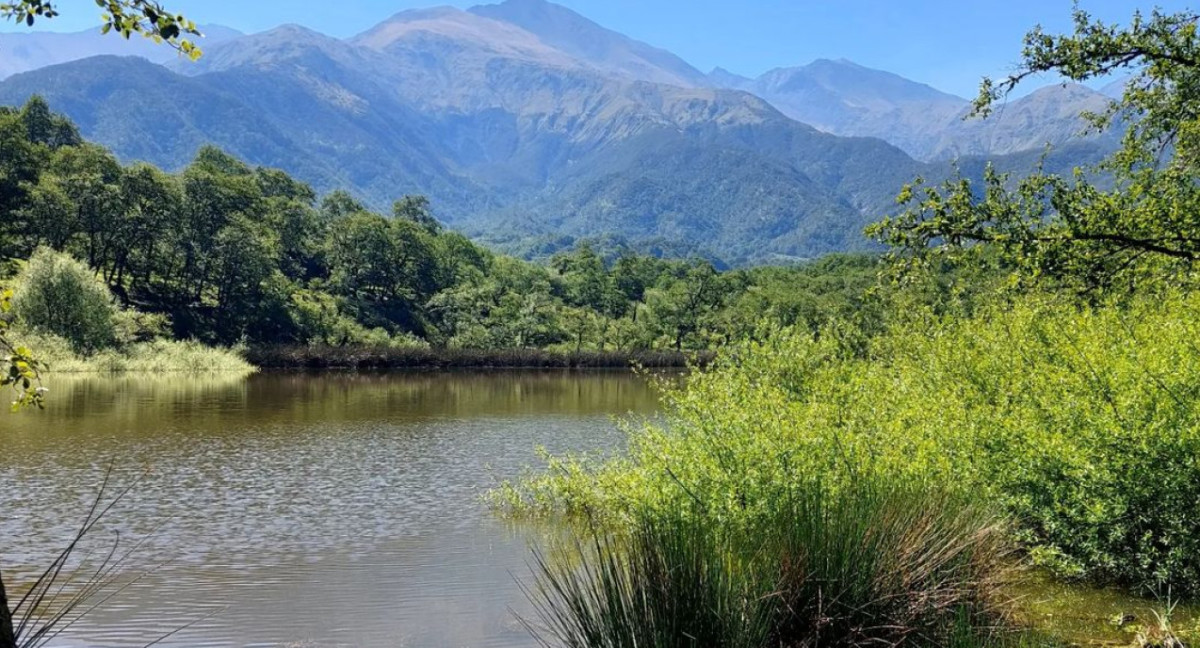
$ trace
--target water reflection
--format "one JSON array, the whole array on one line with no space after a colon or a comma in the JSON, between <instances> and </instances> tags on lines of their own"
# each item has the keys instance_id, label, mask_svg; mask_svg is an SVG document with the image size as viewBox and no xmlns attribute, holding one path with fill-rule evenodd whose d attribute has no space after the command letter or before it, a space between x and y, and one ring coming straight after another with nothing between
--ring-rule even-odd
<instances>
[{"instance_id":1,"label":"water reflection","mask_svg":"<svg viewBox=\"0 0 1200 648\"><path fill-rule=\"evenodd\" d=\"M237 381L78 381L51 384L51 409L0 418L0 535L6 574L25 581L71 531L110 463L119 483L139 479L138 487L115 509L105 530L136 538L153 533L134 558L130 573L155 568L102 614L94 615L72 633L73 640L104 646L142 645L165 631L213 614L162 645L223 646L298 644L372 646L526 646L532 644L507 609L525 607L511 574L525 572L527 529L509 527L489 516L477 499L486 488L533 463L535 445L553 450L611 450L621 443L611 417L622 414L649 415L656 409L655 394L642 379L623 372L496 372L464 373L261 375Z\"/></svg>"}]
</instances>

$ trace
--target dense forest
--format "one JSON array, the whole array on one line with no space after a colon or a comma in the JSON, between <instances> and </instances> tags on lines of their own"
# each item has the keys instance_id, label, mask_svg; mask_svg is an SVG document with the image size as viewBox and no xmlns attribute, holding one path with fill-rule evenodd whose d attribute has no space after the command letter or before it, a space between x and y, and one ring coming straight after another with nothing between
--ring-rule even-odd
<instances>
[{"instance_id":1,"label":"dense forest","mask_svg":"<svg viewBox=\"0 0 1200 648\"><path fill-rule=\"evenodd\" d=\"M721 272L707 260L666 260L610 245L594 247L585 242L538 264L496 254L441 226L427 198L409 195L395 200L390 214L374 213L346 192L336 191L320 198L311 187L278 170L251 167L212 147L203 148L180 174L169 174L146 164L123 165L108 150L83 141L74 125L36 97L20 108L0 108L0 213L5 213L0 250L11 275L41 247L68 253L92 268L127 310L148 314L137 337L169 336L212 343L425 346L462 349L651 350L697 350L779 326L819 327L827 318L859 312L879 262L870 256L834 256L792 268L768 267Z\"/></svg>"}]
</instances>

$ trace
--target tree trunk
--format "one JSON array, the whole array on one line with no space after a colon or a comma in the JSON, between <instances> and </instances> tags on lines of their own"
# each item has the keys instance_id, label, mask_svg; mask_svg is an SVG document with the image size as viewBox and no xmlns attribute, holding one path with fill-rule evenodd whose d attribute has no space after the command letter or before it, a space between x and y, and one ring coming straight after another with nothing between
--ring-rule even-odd
<instances>
[{"instance_id":1,"label":"tree trunk","mask_svg":"<svg viewBox=\"0 0 1200 648\"><path fill-rule=\"evenodd\" d=\"M9 607L2 574L0 574L0 648L17 648L12 618L12 613Z\"/></svg>"}]
</instances>

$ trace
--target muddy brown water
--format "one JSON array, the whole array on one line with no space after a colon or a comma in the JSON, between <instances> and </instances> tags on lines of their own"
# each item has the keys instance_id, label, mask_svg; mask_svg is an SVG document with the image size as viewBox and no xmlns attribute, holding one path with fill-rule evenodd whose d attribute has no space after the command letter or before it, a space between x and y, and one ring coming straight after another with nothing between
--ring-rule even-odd
<instances>
[{"instance_id":1,"label":"muddy brown water","mask_svg":"<svg viewBox=\"0 0 1200 648\"><path fill-rule=\"evenodd\" d=\"M97 556L115 542L132 551L120 569L127 587L51 645L139 647L182 627L158 646L526 647L536 645L515 617L530 610L517 582L528 577L529 546L550 531L500 520L479 499L487 489L537 463L535 450L612 452L622 444L615 418L653 416L658 408L654 388L643 378L624 371L563 372L491 372L356 374L262 374L243 379L52 379L48 410L0 417L0 566L14 589L25 587L71 536L111 466L111 492L134 483L86 545Z\"/></svg>"}]
</instances>

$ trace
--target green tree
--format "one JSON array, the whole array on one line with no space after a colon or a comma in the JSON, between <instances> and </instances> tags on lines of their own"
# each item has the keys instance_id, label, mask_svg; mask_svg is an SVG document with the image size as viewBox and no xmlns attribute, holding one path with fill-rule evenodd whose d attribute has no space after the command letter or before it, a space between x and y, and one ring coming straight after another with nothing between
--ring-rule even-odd
<instances>
[{"instance_id":1,"label":"green tree","mask_svg":"<svg viewBox=\"0 0 1200 648\"><path fill-rule=\"evenodd\" d=\"M1018 181L989 169L980 187L959 176L939 186L927 186L920 180L905 188L899 198L908 211L871 227L869 233L897 250L902 257L920 262L938 258L996 254L1025 280L1052 279L1088 291L1111 287L1140 285L1145 279L1187 275L1200 257L1200 187L1195 180L1200 169L1200 43L1197 33L1197 16L1192 12L1136 14L1126 27L1099 22L1082 10L1075 10L1073 34L1049 35L1037 27L1026 36L1021 68L1000 84L985 78L975 109L985 117L993 105L1029 76L1051 72L1079 82L1117 75L1132 75L1121 97L1102 114L1087 115L1096 129L1125 128L1121 148L1097 168L1064 177L1039 170Z\"/></svg>"},{"instance_id":2,"label":"green tree","mask_svg":"<svg viewBox=\"0 0 1200 648\"><path fill-rule=\"evenodd\" d=\"M221 342L233 342L243 338L259 340L284 340L292 334L286 306L286 281L279 270L279 235L262 224L237 216L214 237L214 247L210 252L215 260L213 283L216 303L212 328Z\"/></svg>"},{"instance_id":3,"label":"green tree","mask_svg":"<svg viewBox=\"0 0 1200 648\"><path fill-rule=\"evenodd\" d=\"M723 279L710 263L698 261L689 264L678 278L665 279L659 287L647 293L647 302L656 324L673 349L683 350L685 346L696 347L708 346L703 334L712 322L711 318L724 304L727 295Z\"/></svg>"},{"instance_id":4,"label":"green tree","mask_svg":"<svg viewBox=\"0 0 1200 648\"><path fill-rule=\"evenodd\" d=\"M44 98L39 95L34 95L27 102L20 111L20 120L26 130L26 136L31 143L43 145L55 150L65 146L78 146L83 143L82 138L74 124L61 116L53 114Z\"/></svg>"},{"instance_id":5,"label":"green tree","mask_svg":"<svg viewBox=\"0 0 1200 648\"><path fill-rule=\"evenodd\" d=\"M183 198L182 189L176 179L148 165L140 164L123 170L120 183L120 203L124 209L122 220L113 244L111 262L105 270L107 282L117 290L119 295L126 293L126 280L130 281L129 292L136 294L150 294L155 274L165 274L168 265L166 260L172 253L172 227L182 210Z\"/></svg>"},{"instance_id":6,"label":"green tree","mask_svg":"<svg viewBox=\"0 0 1200 648\"><path fill-rule=\"evenodd\" d=\"M322 199L320 206L320 215L327 223L359 213L364 213L369 211L363 204L346 191L338 189L328 194Z\"/></svg>"},{"instance_id":7,"label":"green tree","mask_svg":"<svg viewBox=\"0 0 1200 648\"><path fill-rule=\"evenodd\" d=\"M393 217L415 223L423 228L430 234L436 234L442 231L443 226L433 214L429 199L422 195L407 195L394 202L392 208Z\"/></svg>"},{"instance_id":8,"label":"green tree","mask_svg":"<svg viewBox=\"0 0 1200 648\"><path fill-rule=\"evenodd\" d=\"M17 321L27 327L60 336L68 340L77 351L88 352L110 347L116 340L116 318L118 310L109 289L87 266L67 254L40 247L33 255L17 280L17 288L12 299L12 311Z\"/></svg>"},{"instance_id":9,"label":"green tree","mask_svg":"<svg viewBox=\"0 0 1200 648\"><path fill-rule=\"evenodd\" d=\"M598 312L609 312L611 294L609 276L603 261L590 245L583 244L571 252L557 255L551 261L551 265L560 275L563 281L566 301L573 306L586 307Z\"/></svg>"}]
</instances>

